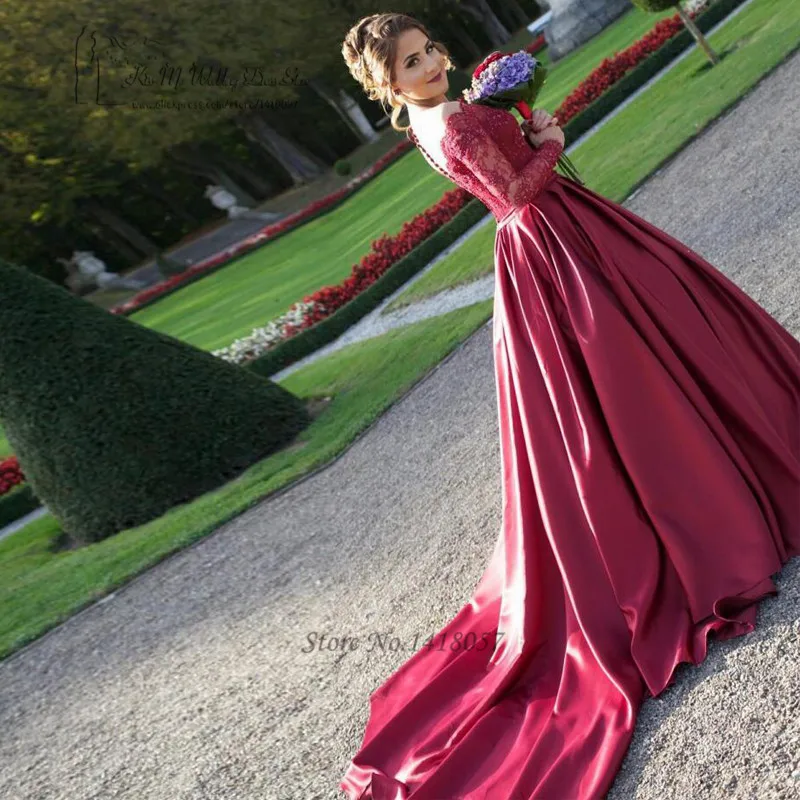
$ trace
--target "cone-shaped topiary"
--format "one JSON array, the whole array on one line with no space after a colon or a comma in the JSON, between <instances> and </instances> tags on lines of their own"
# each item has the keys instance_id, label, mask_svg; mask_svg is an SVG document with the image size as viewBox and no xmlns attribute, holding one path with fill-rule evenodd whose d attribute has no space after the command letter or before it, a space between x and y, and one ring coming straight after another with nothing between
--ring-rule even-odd
<instances>
[{"instance_id":1,"label":"cone-shaped topiary","mask_svg":"<svg viewBox=\"0 0 800 800\"><path fill-rule=\"evenodd\" d=\"M65 533L76 543L89 543L156 518L174 506L220 486L257 461L286 445L312 420L302 401L273 382L168 336L101 309L21 267L0 261L0 420L32 489L58 520Z\"/></svg>"}]
</instances>

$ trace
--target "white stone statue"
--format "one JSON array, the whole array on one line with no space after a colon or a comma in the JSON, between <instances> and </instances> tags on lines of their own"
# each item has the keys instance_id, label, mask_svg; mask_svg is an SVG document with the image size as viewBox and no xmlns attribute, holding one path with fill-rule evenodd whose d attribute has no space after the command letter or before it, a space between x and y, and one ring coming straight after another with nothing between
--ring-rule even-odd
<instances>
[{"instance_id":1,"label":"white stone statue","mask_svg":"<svg viewBox=\"0 0 800 800\"><path fill-rule=\"evenodd\" d=\"M56 259L66 267L69 273L67 283L73 291L91 284L101 289L110 286L117 288L129 288L134 289L141 288L143 282L133 279L125 278L107 270L105 262L101 259L94 255L93 251L73 251L72 257L68 260L62 258Z\"/></svg>"},{"instance_id":2,"label":"white stone statue","mask_svg":"<svg viewBox=\"0 0 800 800\"><path fill-rule=\"evenodd\" d=\"M96 280L100 276L106 274L112 274L107 272L105 262L94 255L93 251L73 251L72 260L76 263L81 274Z\"/></svg>"},{"instance_id":3,"label":"white stone statue","mask_svg":"<svg viewBox=\"0 0 800 800\"><path fill-rule=\"evenodd\" d=\"M223 187L215 185L207 185L204 196L210 199L211 203L217 208L228 211L232 208L237 206L237 201L235 196Z\"/></svg>"},{"instance_id":4,"label":"white stone statue","mask_svg":"<svg viewBox=\"0 0 800 800\"><path fill-rule=\"evenodd\" d=\"M229 191L223 187L216 185L208 185L205 190L204 195L217 208L226 211L229 219L238 219L243 218L256 219L266 221L271 221L281 218L281 214L254 211L244 206L239 205L236 197Z\"/></svg>"},{"instance_id":5,"label":"white stone statue","mask_svg":"<svg viewBox=\"0 0 800 800\"><path fill-rule=\"evenodd\" d=\"M72 260L77 266L80 273L89 283L93 282L98 288L103 288L117 281L120 277L116 274L107 270L105 262L94 255L93 251L73 251Z\"/></svg>"}]
</instances>

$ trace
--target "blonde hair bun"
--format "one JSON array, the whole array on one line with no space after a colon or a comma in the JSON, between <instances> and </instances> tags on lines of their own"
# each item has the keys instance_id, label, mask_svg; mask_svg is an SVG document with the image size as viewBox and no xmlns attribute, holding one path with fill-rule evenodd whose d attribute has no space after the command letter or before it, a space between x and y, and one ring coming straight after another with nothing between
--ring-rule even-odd
<instances>
[{"instance_id":1,"label":"blonde hair bun","mask_svg":"<svg viewBox=\"0 0 800 800\"><path fill-rule=\"evenodd\" d=\"M380 102L385 111L391 107L391 126L400 133L409 129L400 127L397 122L404 104L397 99L391 85L394 78L392 73L397 49L397 40L403 32L415 28L433 40L423 23L408 14L398 13L381 13L363 17L348 31L342 44L341 52L350 74L362 87L369 98ZM445 57L445 70L454 69L447 49L443 44L434 41L434 45Z\"/></svg>"}]
</instances>

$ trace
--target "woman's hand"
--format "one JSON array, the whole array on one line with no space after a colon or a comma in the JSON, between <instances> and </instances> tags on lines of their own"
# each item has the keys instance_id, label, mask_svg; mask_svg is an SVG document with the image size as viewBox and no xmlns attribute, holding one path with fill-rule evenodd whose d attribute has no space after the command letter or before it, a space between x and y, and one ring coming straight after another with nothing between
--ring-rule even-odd
<instances>
[{"instance_id":1,"label":"woman's hand","mask_svg":"<svg viewBox=\"0 0 800 800\"><path fill-rule=\"evenodd\" d=\"M524 120L521 126L526 136L529 132L538 133L550 126L558 124L558 119L542 109L535 109L532 113L530 120Z\"/></svg>"},{"instance_id":2,"label":"woman's hand","mask_svg":"<svg viewBox=\"0 0 800 800\"><path fill-rule=\"evenodd\" d=\"M564 145L564 133L558 125L558 118L551 115L543 109L535 109L532 113L530 120L524 120L521 126L523 132L533 146L538 147L548 139L553 139L561 142L562 146Z\"/></svg>"},{"instance_id":3,"label":"woman's hand","mask_svg":"<svg viewBox=\"0 0 800 800\"><path fill-rule=\"evenodd\" d=\"M538 147L548 140L554 140L559 142L563 148L565 141L564 131L556 125L550 125L538 133L530 132L527 135L528 139L534 147Z\"/></svg>"}]
</instances>

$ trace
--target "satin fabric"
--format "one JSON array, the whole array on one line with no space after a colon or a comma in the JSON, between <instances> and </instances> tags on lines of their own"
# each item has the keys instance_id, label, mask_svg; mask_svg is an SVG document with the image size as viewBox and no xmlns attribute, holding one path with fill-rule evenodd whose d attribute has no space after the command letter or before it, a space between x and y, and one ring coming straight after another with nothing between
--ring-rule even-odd
<instances>
[{"instance_id":1,"label":"satin fabric","mask_svg":"<svg viewBox=\"0 0 800 800\"><path fill-rule=\"evenodd\" d=\"M710 635L723 640L752 631L759 599L778 592L771 578L800 548L800 343L760 306L694 251L618 204L554 172L537 199L503 216L496 233L493 337L503 485L502 526L487 567L471 598L437 635L466 642L459 650L422 648L373 692L363 741L339 786L353 800L596 800L607 792L630 744L641 702L672 684L677 664L703 661Z\"/></svg>"}]
</instances>

